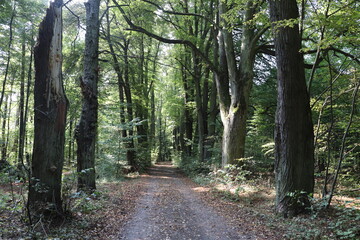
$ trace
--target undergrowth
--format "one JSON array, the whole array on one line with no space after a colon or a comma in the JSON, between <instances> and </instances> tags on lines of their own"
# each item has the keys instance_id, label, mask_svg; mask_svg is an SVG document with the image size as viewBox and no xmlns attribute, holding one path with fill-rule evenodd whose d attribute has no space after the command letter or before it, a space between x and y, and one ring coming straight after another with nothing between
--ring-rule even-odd
<instances>
[{"instance_id":1,"label":"undergrowth","mask_svg":"<svg viewBox=\"0 0 360 240\"><path fill-rule=\"evenodd\" d=\"M360 239L360 230L359 226L360 220L360 211L355 202L349 207L350 201L343 204L334 204L328 209L325 208L326 205L323 200L313 198L313 204L308 214L299 216L292 218L284 218L276 215L274 211L275 191L273 185L273 179L272 174L258 173L251 171L249 167L245 164L241 166L229 165L222 169L217 168L216 166L203 163L189 161L184 164L178 164L180 168L197 183L201 185L210 187L212 192L219 198L239 204L253 211L263 219L264 223L270 228L283 229L284 235L284 239L313 239L318 240L347 239L351 240ZM272 192L273 194L264 195L263 192ZM264 175L268 176L263 179L260 177ZM250 185L252 189L246 189ZM248 191L255 191L250 193Z\"/></svg>"}]
</instances>

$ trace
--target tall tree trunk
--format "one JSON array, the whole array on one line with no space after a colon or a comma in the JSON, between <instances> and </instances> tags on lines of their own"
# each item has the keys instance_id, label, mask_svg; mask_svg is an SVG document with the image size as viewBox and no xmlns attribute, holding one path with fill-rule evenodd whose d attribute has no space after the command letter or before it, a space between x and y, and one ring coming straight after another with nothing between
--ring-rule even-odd
<instances>
[{"instance_id":1,"label":"tall tree trunk","mask_svg":"<svg viewBox=\"0 0 360 240\"><path fill-rule=\"evenodd\" d=\"M119 61L115 53L114 47L111 38L111 29L110 22L109 13L108 10L106 14L107 26L107 32L106 39L108 43L110 51L113 61L113 67L116 73L118 82L118 90L120 105L120 122L123 127L122 126L121 133L121 137L124 139L128 138L127 137L127 131L125 125L126 121L125 112L125 101L124 88L125 84L123 79ZM126 140L122 140L122 142L127 142ZM107 5L110 4L108 0Z\"/></svg>"},{"instance_id":2,"label":"tall tree trunk","mask_svg":"<svg viewBox=\"0 0 360 240\"><path fill-rule=\"evenodd\" d=\"M193 50L192 54L193 66L193 80L195 87L195 99L197 116L198 138L198 158L200 162L204 162L204 151L205 131L205 122L204 118L206 117L205 114L205 110L204 110L201 86L201 71L200 60L199 58Z\"/></svg>"},{"instance_id":3,"label":"tall tree trunk","mask_svg":"<svg viewBox=\"0 0 360 240\"><path fill-rule=\"evenodd\" d=\"M16 2L14 2L12 13L9 24L9 37L7 59L4 76L4 80L2 84L2 88L0 98L0 108L1 108L5 94L5 91L7 80L9 73L10 64L12 48L13 36L13 25L16 12Z\"/></svg>"},{"instance_id":4,"label":"tall tree trunk","mask_svg":"<svg viewBox=\"0 0 360 240\"><path fill-rule=\"evenodd\" d=\"M193 118L191 114L190 104L193 100L193 90L190 85L189 80L188 73L187 75L186 70L183 66L182 69L182 78L185 95L185 100L184 98L185 103L184 116L184 129L185 135L184 150L183 150L186 157L192 156L192 142L191 144L193 137ZM186 55L184 61L186 65L189 61L188 55L187 57Z\"/></svg>"},{"instance_id":5,"label":"tall tree trunk","mask_svg":"<svg viewBox=\"0 0 360 240\"><path fill-rule=\"evenodd\" d=\"M298 25L292 27L286 26L277 26L277 22L283 23L284 20L297 19L299 16L297 4L296 0L276 0L270 2L270 8L271 20L273 23L275 38L276 59L278 71L278 103L276 115L275 130L275 162L276 184L276 211L286 216L292 216L304 211L309 206L308 195L314 192L314 157L313 128L308 94L305 80L304 63L302 55L300 52L301 42Z\"/></svg>"},{"instance_id":6,"label":"tall tree trunk","mask_svg":"<svg viewBox=\"0 0 360 240\"><path fill-rule=\"evenodd\" d=\"M8 96L5 96L5 100L4 111L3 109L4 114L2 123L1 138L2 138L1 145L1 164L0 169L2 169L7 166L10 164L7 161L7 153L8 143L7 130L6 125L7 127L7 122L9 119L8 115L10 114L8 111L9 107L8 106Z\"/></svg>"},{"instance_id":7,"label":"tall tree trunk","mask_svg":"<svg viewBox=\"0 0 360 240\"><path fill-rule=\"evenodd\" d=\"M127 110L129 119L127 120L131 121L132 119L131 93L130 90L126 90L127 87L120 68L120 64L115 52L111 39L110 24L108 24L108 34L107 39L110 51L112 55L113 61L113 67L117 75L120 106L120 121L124 126L126 121L125 112L125 103L127 106ZM127 163L134 169L138 168L135 162L135 156L133 139L132 138L133 134L133 130L129 128L129 135L125 127L122 131L122 138L125 139L126 147L127 148L126 153ZM125 76L128 72L127 67L125 67ZM127 100L127 105L125 102L125 96ZM127 45L125 43L124 47ZM108 21L108 14L107 19ZM127 58L127 56L124 57Z\"/></svg>"},{"instance_id":8,"label":"tall tree trunk","mask_svg":"<svg viewBox=\"0 0 360 240\"><path fill-rule=\"evenodd\" d=\"M130 70L129 72L130 65L128 55L130 40L125 40L123 47L124 53L124 80L123 78L124 87L123 85L126 100L127 104L127 112L128 120L129 122L133 120L134 119L132 95L130 87ZM134 141L134 133L133 126L131 125L128 131L127 155L127 162L135 171L138 167L135 157L136 159L136 153Z\"/></svg>"},{"instance_id":9,"label":"tall tree trunk","mask_svg":"<svg viewBox=\"0 0 360 240\"><path fill-rule=\"evenodd\" d=\"M155 146L156 124L156 119L155 110L156 112L155 105L155 88L154 84L156 83L153 83L150 90L150 133L149 133L151 141L151 148L152 150ZM154 75L155 77L155 72Z\"/></svg>"},{"instance_id":10,"label":"tall tree trunk","mask_svg":"<svg viewBox=\"0 0 360 240\"><path fill-rule=\"evenodd\" d=\"M35 64L36 73L35 77L34 100L34 108L35 112L34 121L34 138L31 181L29 192L29 202L32 207L36 209L43 210L36 202L50 203L54 204L55 210L62 213L61 194L61 177L64 159L65 128L67 108L68 104L64 91L62 77L62 0L57 0L51 3L45 18L40 26L39 33L38 42L34 50Z\"/></svg>"},{"instance_id":11,"label":"tall tree trunk","mask_svg":"<svg viewBox=\"0 0 360 240\"><path fill-rule=\"evenodd\" d=\"M160 95L160 101L158 105L158 127L159 133L158 131L159 145L159 150L156 162L160 162L164 161L164 145L162 131L163 127L162 126L162 99Z\"/></svg>"},{"instance_id":12,"label":"tall tree trunk","mask_svg":"<svg viewBox=\"0 0 360 240\"><path fill-rule=\"evenodd\" d=\"M76 138L78 148L77 151L77 170L79 174L78 177L78 189L90 192L96 189L95 166L95 154L98 114L98 87L99 69L98 62L99 28L99 10L100 0L90 0L85 3L86 11L86 29L85 40L84 63L84 69L83 76L80 83L83 97L82 111L79 124L77 125Z\"/></svg>"},{"instance_id":13,"label":"tall tree trunk","mask_svg":"<svg viewBox=\"0 0 360 240\"><path fill-rule=\"evenodd\" d=\"M25 100L25 49L26 45L25 38L25 32L23 32L22 53L21 69L20 84L20 92L19 113L19 129L18 160L18 169L22 169L24 162L23 160L24 156L25 134L25 118L24 114Z\"/></svg>"},{"instance_id":14,"label":"tall tree trunk","mask_svg":"<svg viewBox=\"0 0 360 240\"><path fill-rule=\"evenodd\" d=\"M138 86L141 97L141 101L136 103L136 116L139 117L142 122L141 124L137 125L138 145L138 151L142 153L138 155L139 163L141 162L142 166L147 167L151 165L150 147L149 140L149 105L150 101L149 96L150 91L149 78L149 60L151 49L148 49L147 53L145 53L145 36L141 34L140 49L140 61L138 70L139 72L139 79L140 83ZM148 44L151 45L151 43Z\"/></svg>"},{"instance_id":15,"label":"tall tree trunk","mask_svg":"<svg viewBox=\"0 0 360 240\"><path fill-rule=\"evenodd\" d=\"M204 156L206 161L210 160L212 156L212 148L214 147L216 132L216 119L218 112L216 101L217 94L216 93L216 85L215 78L210 89L209 108L208 129L208 131L205 142L206 148L205 146L205 151Z\"/></svg>"},{"instance_id":16,"label":"tall tree trunk","mask_svg":"<svg viewBox=\"0 0 360 240\"><path fill-rule=\"evenodd\" d=\"M157 66L157 61L160 51L160 44L162 43L158 42L156 50L155 57L152 63L152 77L149 91L150 97L150 123L149 125L150 127L149 131L150 145L151 151L155 146L156 125L156 121L155 110L156 112L155 105L155 82Z\"/></svg>"},{"instance_id":17,"label":"tall tree trunk","mask_svg":"<svg viewBox=\"0 0 360 240\"><path fill-rule=\"evenodd\" d=\"M73 140L74 142L73 135L73 130L74 120L70 117L69 121L69 125L68 142L68 166L71 167L72 165L72 161L73 157L72 157L74 153L73 146Z\"/></svg>"},{"instance_id":18,"label":"tall tree trunk","mask_svg":"<svg viewBox=\"0 0 360 240\"><path fill-rule=\"evenodd\" d=\"M27 77L26 96L25 100L24 119L25 139L26 141L27 140L26 135L26 129L28 117L29 107L29 102L31 86L32 74L33 68L32 70L33 58L33 54L34 44L35 42L32 35L31 37L31 42L30 40L31 48L30 55L28 72ZM25 144L25 149L27 145L28 144ZM27 158L28 160L28 157Z\"/></svg>"},{"instance_id":19,"label":"tall tree trunk","mask_svg":"<svg viewBox=\"0 0 360 240\"><path fill-rule=\"evenodd\" d=\"M10 131L11 129L10 124L12 104L13 102L10 98L10 94L6 94L5 96L5 100L4 113L5 111L2 131L3 139L3 143L2 156L2 160L6 162L9 154L9 148L8 150L10 143ZM13 73L12 80L11 78L10 85L10 93L13 92L14 82L16 73ZM14 142L13 146L17 145L16 144L17 139L15 138Z\"/></svg>"},{"instance_id":20,"label":"tall tree trunk","mask_svg":"<svg viewBox=\"0 0 360 240\"><path fill-rule=\"evenodd\" d=\"M224 87L224 79L218 76L217 80L220 81L217 85L219 94L220 109L221 117L224 129L222 143L222 165L231 164L238 164L238 160L245 157L246 122L253 77L253 70L255 59L255 49L258 36L254 37L254 28L245 23L243 27L239 69L237 66L234 46L232 33L226 27L227 23L223 20L225 27L220 31L221 37L219 38L221 43L219 47L220 51L225 51L231 94ZM244 23L252 20L256 11L253 1L248 1L245 8ZM227 12L226 3L221 2L219 7L221 16Z\"/></svg>"}]
</instances>

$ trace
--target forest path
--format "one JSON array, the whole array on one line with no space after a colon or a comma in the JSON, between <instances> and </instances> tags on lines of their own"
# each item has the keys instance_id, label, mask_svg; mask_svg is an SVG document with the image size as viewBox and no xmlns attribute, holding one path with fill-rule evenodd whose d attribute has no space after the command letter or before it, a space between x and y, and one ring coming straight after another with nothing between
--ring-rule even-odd
<instances>
[{"instance_id":1,"label":"forest path","mask_svg":"<svg viewBox=\"0 0 360 240\"><path fill-rule=\"evenodd\" d=\"M256 239L256 238L239 234L236 227L227 223L226 219L219 214L215 209L207 205L201 199L191 185L188 180L179 170L167 163L163 163L154 166L148 171L148 175L143 175L145 185L144 192L138 200L136 204L135 211L130 219L124 226L119 239L134 240L180 239L205 240L248 239Z\"/></svg>"}]
</instances>

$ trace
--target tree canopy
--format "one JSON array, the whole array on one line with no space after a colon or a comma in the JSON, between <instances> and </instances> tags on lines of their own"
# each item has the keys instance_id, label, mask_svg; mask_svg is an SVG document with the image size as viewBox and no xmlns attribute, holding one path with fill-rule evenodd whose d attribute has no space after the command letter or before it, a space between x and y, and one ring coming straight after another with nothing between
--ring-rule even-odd
<instances>
[{"instance_id":1,"label":"tree canopy","mask_svg":"<svg viewBox=\"0 0 360 240\"><path fill-rule=\"evenodd\" d=\"M64 172L76 171L79 190L87 188L95 190L96 179L113 180L131 172L141 172L156 162L171 161L186 170L199 174L207 174L215 169L235 169L250 177L276 173L277 207L281 209L280 203L292 208L297 200L309 207L314 192L329 205L339 183L351 189L359 189L360 152L359 135L360 121L358 97L360 52L359 24L360 10L358 0L308 0L298 1L272 0L268 1L218 0L115 0L63 1L55 0L62 12L61 51L53 60L47 60L38 53L46 23L39 24L44 19L49 3L45 0L8 0L0 3L0 170L13 169L13 175L20 180L30 180L30 189L35 189L35 182L41 178L38 170L51 158L37 155L39 149L46 149L63 162L59 165L51 165L58 176L56 204L61 205L61 178ZM45 134L51 132L49 123L58 122L44 113L61 110L55 107L61 102L64 112L64 139L51 140L50 136L38 134L41 125ZM43 73L44 83L37 83L39 69L47 64L52 67L54 62L61 61L59 82L46 82L52 72ZM39 101L48 93L47 103ZM50 109L49 99L53 99L54 109ZM298 182L311 181L305 187ZM287 8L294 14L286 15ZM45 88L42 94L37 87ZM49 194L48 202L54 201Z\"/></svg>"}]
</instances>

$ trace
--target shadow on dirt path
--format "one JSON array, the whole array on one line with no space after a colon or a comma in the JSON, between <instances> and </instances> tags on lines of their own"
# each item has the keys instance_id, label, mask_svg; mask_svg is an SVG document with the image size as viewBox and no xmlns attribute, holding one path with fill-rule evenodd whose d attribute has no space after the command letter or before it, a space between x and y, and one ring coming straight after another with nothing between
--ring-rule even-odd
<instances>
[{"instance_id":1,"label":"shadow on dirt path","mask_svg":"<svg viewBox=\"0 0 360 240\"><path fill-rule=\"evenodd\" d=\"M174 167L168 163L162 163L152 167L147 174L143 176L145 185L144 192L137 202L136 209L129 221L124 225L123 230L120 234L119 239L136 240L150 240L180 239L205 240L248 239L257 239L250 236L240 235L235 227L227 223L224 217L220 216L214 209L207 205L198 197L196 193L187 182L185 177Z\"/></svg>"}]
</instances>

